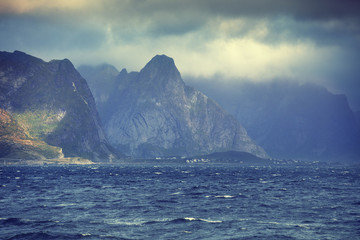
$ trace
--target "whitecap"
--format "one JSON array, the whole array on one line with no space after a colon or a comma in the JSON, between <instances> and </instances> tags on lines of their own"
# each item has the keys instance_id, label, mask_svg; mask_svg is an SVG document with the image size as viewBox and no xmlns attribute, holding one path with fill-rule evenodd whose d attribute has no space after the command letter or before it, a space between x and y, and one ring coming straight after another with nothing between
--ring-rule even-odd
<instances>
[{"instance_id":1,"label":"whitecap","mask_svg":"<svg viewBox=\"0 0 360 240\"><path fill-rule=\"evenodd\" d=\"M278 225L282 223L277 222L268 222L268 224L273 224Z\"/></svg>"},{"instance_id":2,"label":"whitecap","mask_svg":"<svg viewBox=\"0 0 360 240\"><path fill-rule=\"evenodd\" d=\"M204 219L200 219L198 220L210 223L222 223L222 221L218 220L212 220Z\"/></svg>"},{"instance_id":3,"label":"whitecap","mask_svg":"<svg viewBox=\"0 0 360 240\"><path fill-rule=\"evenodd\" d=\"M78 205L75 203L63 203L55 205L56 207L60 207L73 206Z\"/></svg>"},{"instance_id":4,"label":"whitecap","mask_svg":"<svg viewBox=\"0 0 360 240\"><path fill-rule=\"evenodd\" d=\"M222 221L218 220L212 220L200 218L187 217L183 218L188 221L200 221L210 223L222 223Z\"/></svg>"},{"instance_id":5,"label":"whitecap","mask_svg":"<svg viewBox=\"0 0 360 240\"><path fill-rule=\"evenodd\" d=\"M137 226L142 225L147 222L145 221L130 221L114 219L109 219L111 220L107 220L106 223L112 225L118 225L133 226Z\"/></svg>"},{"instance_id":6,"label":"whitecap","mask_svg":"<svg viewBox=\"0 0 360 240\"><path fill-rule=\"evenodd\" d=\"M218 198L233 198L236 196L228 195L218 195L214 197Z\"/></svg>"},{"instance_id":7,"label":"whitecap","mask_svg":"<svg viewBox=\"0 0 360 240\"><path fill-rule=\"evenodd\" d=\"M159 175L163 174L161 173L163 172L154 172L154 174Z\"/></svg>"},{"instance_id":8,"label":"whitecap","mask_svg":"<svg viewBox=\"0 0 360 240\"><path fill-rule=\"evenodd\" d=\"M169 194L171 195L179 195L183 193L181 192L176 192L174 193Z\"/></svg>"}]
</instances>

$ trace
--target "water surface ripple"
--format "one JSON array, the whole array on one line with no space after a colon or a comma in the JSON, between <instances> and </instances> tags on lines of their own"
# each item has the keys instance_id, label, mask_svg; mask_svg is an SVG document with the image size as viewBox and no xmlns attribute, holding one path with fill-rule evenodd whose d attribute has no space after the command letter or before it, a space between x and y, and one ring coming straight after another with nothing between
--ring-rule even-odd
<instances>
[{"instance_id":1,"label":"water surface ripple","mask_svg":"<svg viewBox=\"0 0 360 240\"><path fill-rule=\"evenodd\" d=\"M32 166L0 167L0 239L360 239L360 170L343 167L286 166L278 167L260 167L216 165L195 165L143 166L139 165L107 166Z\"/></svg>"}]
</instances>

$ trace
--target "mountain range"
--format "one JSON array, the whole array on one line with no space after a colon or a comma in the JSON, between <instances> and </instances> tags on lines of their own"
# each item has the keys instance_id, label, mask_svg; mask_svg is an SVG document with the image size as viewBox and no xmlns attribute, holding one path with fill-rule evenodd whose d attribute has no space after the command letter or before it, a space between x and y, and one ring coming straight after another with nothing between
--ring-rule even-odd
<instances>
[{"instance_id":1,"label":"mountain range","mask_svg":"<svg viewBox=\"0 0 360 240\"><path fill-rule=\"evenodd\" d=\"M94 94L106 135L113 146L118 150L131 156L143 158L166 156L189 156L199 154L206 154L214 152L234 150L248 152L264 158L268 157L265 151L251 140L246 131L236 119L225 111L215 102L199 91L186 85L175 65L174 60L164 55L157 55L139 72L128 72L124 69L116 75L113 66L103 65L99 67L82 66L77 69L87 80Z\"/></svg>"},{"instance_id":2,"label":"mountain range","mask_svg":"<svg viewBox=\"0 0 360 240\"><path fill-rule=\"evenodd\" d=\"M302 84L286 81L275 81L271 82L255 83L247 82L219 87L219 84L193 84L217 101L225 109L232 114L241 122L255 142L264 148L271 157L281 158L291 158L307 160L340 161L358 161L360 157L360 128L358 115L350 109L346 96L342 94L333 94L324 87L310 83Z\"/></svg>"},{"instance_id":3,"label":"mountain range","mask_svg":"<svg viewBox=\"0 0 360 240\"><path fill-rule=\"evenodd\" d=\"M351 111L345 95L331 93L326 88L313 84L301 84L282 81L259 83L244 82L239 84L220 85L209 82L205 84L193 83L196 88L201 89L205 94L185 84L172 58L162 55L154 56L140 72L119 71L111 65L105 64L98 66L81 66L76 70L68 59L47 62L19 51L11 52L0 52L0 158L17 159L62 159L70 157L81 157L100 162L107 162L127 156L138 158L148 158L178 156L184 157L206 155L216 152L227 152L238 151L252 154L262 158L273 157L283 159L292 158L306 160L342 161L357 161L360 157L360 113Z\"/></svg>"}]
</instances>

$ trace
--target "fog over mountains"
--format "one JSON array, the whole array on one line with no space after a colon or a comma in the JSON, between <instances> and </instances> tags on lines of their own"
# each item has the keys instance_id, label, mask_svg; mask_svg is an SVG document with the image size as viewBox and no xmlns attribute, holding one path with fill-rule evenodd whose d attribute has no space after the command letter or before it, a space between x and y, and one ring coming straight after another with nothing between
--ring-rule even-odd
<instances>
[{"instance_id":1,"label":"fog over mountains","mask_svg":"<svg viewBox=\"0 0 360 240\"><path fill-rule=\"evenodd\" d=\"M191 83L214 99L230 113L234 115L244 126L247 130L249 135L273 157L282 158L292 158L310 160L329 160L336 161L349 160L353 161L359 159L360 153L360 125L357 119L358 113L354 113L349 106L346 96L341 94L333 94L323 87L312 84L300 84L287 81L275 81L264 83L253 83L249 82L219 87L218 83L202 84Z\"/></svg>"}]
</instances>

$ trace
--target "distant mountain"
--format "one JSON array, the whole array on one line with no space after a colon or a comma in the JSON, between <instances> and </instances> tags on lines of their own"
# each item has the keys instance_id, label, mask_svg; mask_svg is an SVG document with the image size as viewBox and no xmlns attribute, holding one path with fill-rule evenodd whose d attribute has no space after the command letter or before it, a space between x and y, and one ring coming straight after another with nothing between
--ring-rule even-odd
<instances>
[{"instance_id":1,"label":"distant mountain","mask_svg":"<svg viewBox=\"0 0 360 240\"><path fill-rule=\"evenodd\" d=\"M186 156L233 150L249 152L261 157L267 157L265 151L251 140L244 129L235 118L228 114L216 103L200 92L185 85L172 59L164 55L157 55L139 72L128 73L124 69L114 81L114 77L98 68L99 72L91 76L103 76L98 79L90 76L83 68L79 69L83 76L88 76L89 87L103 85L105 86L91 91L101 91L95 95L104 96L105 102L100 96L96 98L106 134L111 144L121 151L129 155L137 157L175 156Z\"/></svg>"},{"instance_id":2,"label":"distant mountain","mask_svg":"<svg viewBox=\"0 0 360 240\"><path fill-rule=\"evenodd\" d=\"M346 96L332 94L324 88L313 84L300 84L285 82L274 82L270 83L245 83L237 85L231 85L227 88L208 85L196 85L201 89L216 100L242 123L256 143L262 146L271 156L281 158L292 158L314 160L329 160L338 161L351 160L355 161L360 159L360 131L354 114L349 107Z\"/></svg>"},{"instance_id":3,"label":"distant mountain","mask_svg":"<svg viewBox=\"0 0 360 240\"><path fill-rule=\"evenodd\" d=\"M98 114L96 109L94 100L86 82L75 69L69 60L55 60L48 62L15 50L15 53L0 52L0 106L1 110L0 151L0 157L50 158L61 157L82 157L97 161L107 161L116 156L107 141L103 132Z\"/></svg>"},{"instance_id":4,"label":"distant mountain","mask_svg":"<svg viewBox=\"0 0 360 240\"><path fill-rule=\"evenodd\" d=\"M119 72L114 66L107 64L103 64L99 66L91 66L83 65L77 68L78 72L85 78L90 88L96 103L100 116L107 115L107 112L112 110L113 108L107 109L108 101L111 97L111 96L117 92L117 83ZM123 71L127 74L126 70Z\"/></svg>"},{"instance_id":5,"label":"distant mountain","mask_svg":"<svg viewBox=\"0 0 360 240\"><path fill-rule=\"evenodd\" d=\"M355 111L354 114L358 124L359 127L360 125L360 111Z\"/></svg>"}]
</instances>

